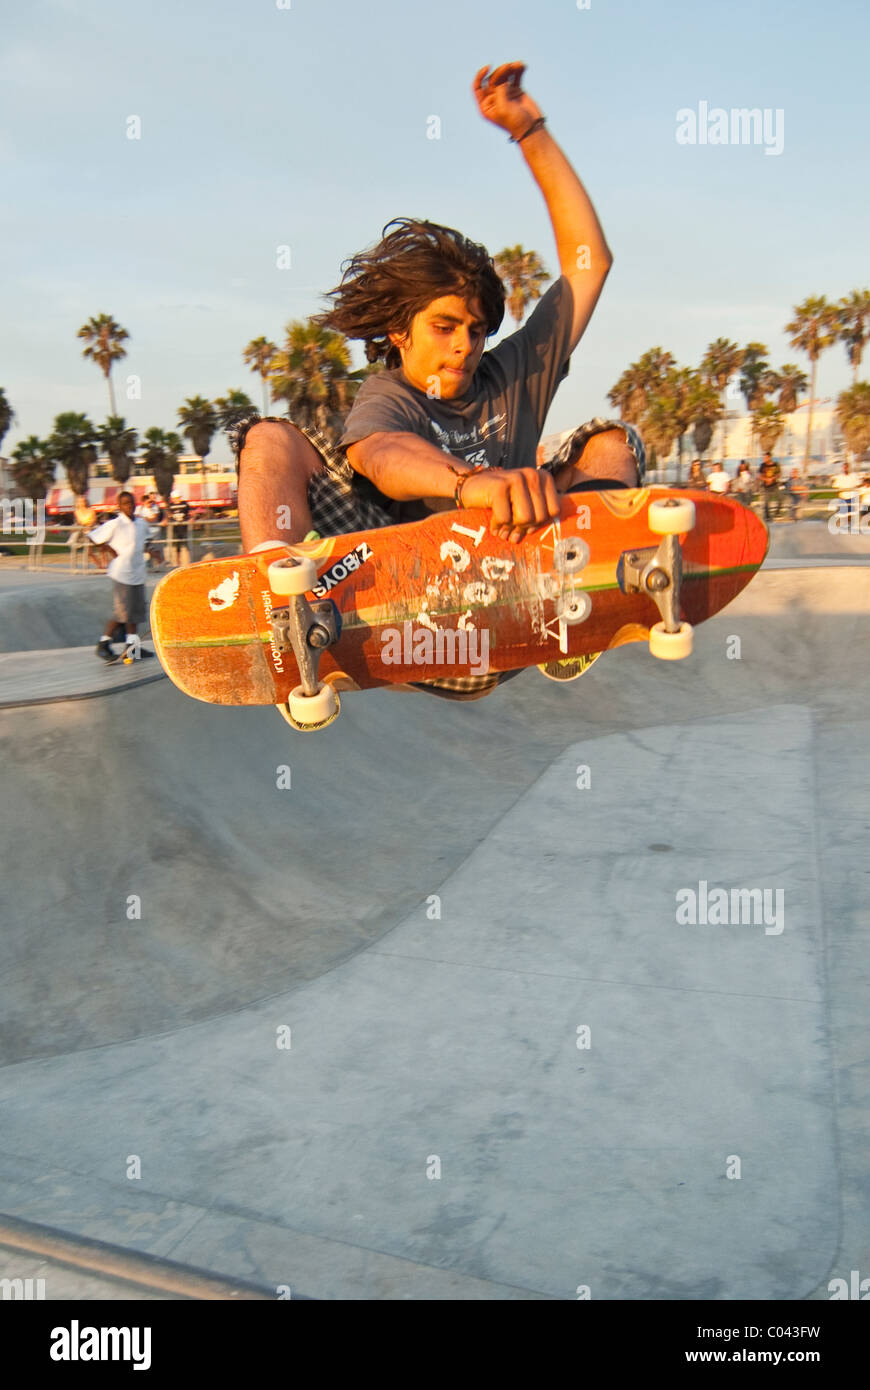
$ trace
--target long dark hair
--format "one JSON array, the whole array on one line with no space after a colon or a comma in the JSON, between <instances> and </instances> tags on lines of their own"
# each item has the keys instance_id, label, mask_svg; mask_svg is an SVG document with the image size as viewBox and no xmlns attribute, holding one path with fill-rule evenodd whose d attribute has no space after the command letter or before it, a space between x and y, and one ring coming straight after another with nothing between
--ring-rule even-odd
<instances>
[{"instance_id":1,"label":"long dark hair","mask_svg":"<svg viewBox=\"0 0 870 1390\"><path fill-rule=\"evenodd\" d=\"M470 240L456 230L424 220L396 218L384 227L381 242L343 263L341 283L326 296L334 302L327 311L311 317L313 322L364 342L368 362L383 358L387 368L401 365L400 351L389 341L388 333L408 333L413 317L435 299L451 294L480 300L488 337L498 330L504 315L505 288L485 247Z\"/></svg>"}]
</instances>

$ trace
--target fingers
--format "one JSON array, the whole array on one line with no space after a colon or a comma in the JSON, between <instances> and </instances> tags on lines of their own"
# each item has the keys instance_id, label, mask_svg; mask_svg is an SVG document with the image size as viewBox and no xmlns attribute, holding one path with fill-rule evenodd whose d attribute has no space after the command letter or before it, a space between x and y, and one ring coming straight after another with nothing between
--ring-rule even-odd
<instances>
[{"instance_id":1,"label":"fingers","mask_svg":"<svg viewBox=\"0 0 870 1390\"><path fill-rule=\"evenodd\" d=\"M485 93L484 75L489 72L489 65L485 65L476 73L473 84L473 90L478 97L483 97Z\"/></svg>"},{"instance_id":2,"label":"fingers","mask_svg":"<svg viewBox=\"0 0 870 1390\"><path fill-rule=\"evenodd\" d=\"M516 543L529 531L544 524L559 515L560 505L557 491L550 474L534 469L514 470L502 480L503 484L492 497L492 509L491 530L503 539Z\"/></svg>"},{"instance_id":3,"label":"fingers","mask_svg":"<svg viewBox=\"0 0 870 1390\"><path fill-rule=\"evenodd\" d=\"M506 83L517 93L519 92L522 76L525 71L526 65L521 62L511 62L502 65L495 69L489 79L489 88Z\"/></svg>"},{"instance_id":4,"label":"fingers","mask_svg":"<svg viewBox=\"0 0 870 1390\"><path fill-rule=\"evenodd\" d=\"M503 64L492 71L488 78L486 76L490 71L488 64L479 69L474 78L473 89L476 95L483 98L495 86L507 83L518 93L520 88L522 77L526 69L526 64L518 61Z\"/></svg>"}]
</instances>

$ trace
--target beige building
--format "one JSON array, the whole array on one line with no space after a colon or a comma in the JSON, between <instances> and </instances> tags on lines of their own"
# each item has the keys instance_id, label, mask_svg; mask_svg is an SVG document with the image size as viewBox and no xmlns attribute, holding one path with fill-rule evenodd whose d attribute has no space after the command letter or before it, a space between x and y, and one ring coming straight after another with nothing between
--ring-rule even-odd
<instances>
[{"instance_id":1,"label":"beige building","mask_svg":"<svg viewBox=\"0 0 870 1390\"><path fill-rule=\"evenodd\" d=\"M813 413L810 459L817 467L827 466L843 457L843 439L836 418L833 402L828 398L817 399ZM762 451L758 441L753 439L751 415L734 410L725 414L726 444L724 461L732 474L741 459L746 459L754 468L760 464ZM806 444L807 408L805 404L786 416L784 429L772 454L781 465L802 466ZM543 437L539 446L539 460L549 458L574 431L570 429ZM716 423L709 448L701 460L705 467L721 457L721 422ZM684 472L697 454L690 430L683 438L682 456ZM660 472L672 472L678 462L676 445L667 458L660 461Z\"/></svg>"}]
</instances>

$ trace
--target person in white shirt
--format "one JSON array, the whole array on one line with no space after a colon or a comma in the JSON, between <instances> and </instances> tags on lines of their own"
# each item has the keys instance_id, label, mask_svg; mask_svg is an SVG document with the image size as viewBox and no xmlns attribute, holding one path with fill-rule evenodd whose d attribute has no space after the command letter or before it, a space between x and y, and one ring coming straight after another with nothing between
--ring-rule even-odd
<instances>
[{"instance_id":1,"label":"person in white shirt","mask_svg":"<svg viewBox=\"0 0 870 1390\"><path fill-rule=\"evenodd\" d=\"M730 489L730 479L723 466L720 460L713 464L712 470L707 478L707 486L710 491L720 495L725 495Z\"/></svg>"},{"instance_id":2,"label":"person in white shirt","mask_svg":"<svg viewBox=\"0 0 870 1390\"><path fill-rule=\"evenodd\" d=\"M831 484L837 491L839 495L839 513L844 518L848 518L853 512L857 518L860 514L862 505L866 498L863 476L848 463L843 471L832 478Z\"/></svg>"},{"instance_id":3,"label":"person in white shirt","mask_svg":"<svg viewBox=\"0 0 870 1390\"><path fill-rule=\"evenodd\" d=\"M833 477L831 485L840 493L841 497L851 498L854 493L861 491L864 476L848 465L845 471Z\"/></svg>"},{"instance_id":4,"label":"person in white shirt","mask_svg":"<svg viewBox=\"0 0 870 1390\"><path fill-rule=\"evenodd\" d=\"M97 527L89 533L89 540L112 555L107 571L113 587L113 615L96 647L96 655L107 661L118 660L112 648L110 635L117 624L123 624L126 635L126 645L121 657L125 660L134 660L154 654L142 648L137 632L137 626L145 621L145 544L149 536L149 525L142 517L134 516L135 500L133 494L125 490L118 497L119 515Z\"/></svg>"}]
</instances>

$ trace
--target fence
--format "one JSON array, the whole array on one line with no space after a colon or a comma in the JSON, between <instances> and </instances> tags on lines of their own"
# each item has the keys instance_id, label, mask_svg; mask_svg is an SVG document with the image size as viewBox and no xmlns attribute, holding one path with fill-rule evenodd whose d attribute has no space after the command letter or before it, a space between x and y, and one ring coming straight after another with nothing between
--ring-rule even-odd
<instances>
[{"instance_id":1,"label":"fence","mask_svg":"<svg viewBox=\"0 0 870 1390\"><path fill-rule=\"evenodd\" d=\"M152 527L153 534L149 544L150 555L146 555L146 568L152 571L188 564L212 552L232 554L241 551L241 540L237 522L211 518L179 523L170 522ZM79 526L67 527L56 526L13 541L17 554L5 557L5 564L20 567L23 558L28 570L65 569L79 573L98 572L106 567L95 560L100 548L93 546Z\"/></svg>"}]
</instances>

